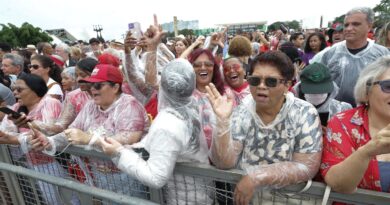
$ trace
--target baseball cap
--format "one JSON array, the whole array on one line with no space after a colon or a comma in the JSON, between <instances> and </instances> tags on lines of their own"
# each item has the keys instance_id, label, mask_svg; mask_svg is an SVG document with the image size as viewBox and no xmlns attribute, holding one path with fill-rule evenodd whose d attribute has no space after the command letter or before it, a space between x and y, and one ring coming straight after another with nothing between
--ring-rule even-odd
<instances>
[{"instance_id":1,"label":"baseball cap","mask_svg":"<svg viewBox=\"0 0 390 205\"><path fill-rule=\"evenodd\" d=\"M328 35L330 35L330 33L333 33L335 31L343 31L344 28L342 23L334 23L328 31Z\"/></svg>"},{"instance_id":2,"label":"baseball cap","mask_svg":"<svg viewBox=\"0 0 390 205\"><path fill-rule=\"evenodd\" d=\"M329 70L324 64L318 63L315 63L308 65L302 72L300 76L301 84L301 89L302 93L307 94L317 94L330 93L334 90L333 82L330 75Z\"/></svg>"},{"instance_id":3,"label":"baseball cap","mask_svg":"<svg viewBox=\"0 0 390 205\"><path fill-rule=\"evenodd\" d=\"M87 82L91 83L102 82L108 82L106 81L117 83L121 83L123 82L123 78L121 73L119 69L117 67L107 64L98 64L94 69L92 72L91 76L85 79L79 81L82 82Z\"/></svg>"}]
</instances>

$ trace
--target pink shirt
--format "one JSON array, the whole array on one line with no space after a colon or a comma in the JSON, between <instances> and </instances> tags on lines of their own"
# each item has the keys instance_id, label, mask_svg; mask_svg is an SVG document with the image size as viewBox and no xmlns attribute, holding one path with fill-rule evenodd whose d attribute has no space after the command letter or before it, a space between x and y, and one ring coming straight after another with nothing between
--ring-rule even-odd
<instances>
[{"instance_id":1,"label":"pink shirt","mask_svg":"<svg viewBox=\"0 0 390 205\"><path fill-rule=\"evenodd\" d=\"M47 123L54 123L60 115L62 106L60 101L47 95L40 100L40 101L36 107L32 110L27 115L30 119L37 120ZM50 157L39 152L30 151L27 155L29 161L33 164L44 164L53 162L54 158ZM13 105L12 109L16 112L19 108L21 104L17 103ZM13 122L4 117L3 123L11 124L16 127ZM30 130L26 128L20 128L19 131L21 133L27 132Z\"/></svg>"}]
</instances>

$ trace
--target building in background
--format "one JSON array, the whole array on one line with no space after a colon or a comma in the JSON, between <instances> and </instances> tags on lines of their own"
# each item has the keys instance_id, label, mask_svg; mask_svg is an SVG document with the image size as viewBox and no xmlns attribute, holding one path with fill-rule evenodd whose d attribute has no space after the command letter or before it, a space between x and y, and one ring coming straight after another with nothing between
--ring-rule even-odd
<instances>
[{"instance_id":1,"label":"building in background","mask_svg":"<svg viewBox=\"0 0 390 205\"><path fill-rule=\"evenodd\" d=\"M199 21L197 20L184 21L182 20L177 20L177 29L180 30L186 29L197 30L199 27ZM173 21L171 22L162 24L163 31L174 32L174 23Z\"/></svg>"},{"instance_id":2,"label":"building in background","mask_svg":"<svg viewBox=\"0 0 390 205\"><path fill-rule=\"evenodd\" d=\"M53 29L49 30L44 30L48 33L55 36L60 40L65 43L70 43L75 42L78 40L75 37L66 30L64 29Z\"/></svg>"}]
</instances>

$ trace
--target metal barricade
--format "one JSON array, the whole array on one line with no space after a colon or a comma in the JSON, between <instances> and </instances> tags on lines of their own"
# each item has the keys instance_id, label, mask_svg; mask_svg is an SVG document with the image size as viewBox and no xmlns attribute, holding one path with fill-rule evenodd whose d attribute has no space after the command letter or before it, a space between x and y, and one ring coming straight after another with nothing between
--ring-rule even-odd
<instances>
[{"instance_id":1,"label":"metal barricade","mask_svg":"<svg viewBox=\"0 0 390 205\"><path fill-rule=\"evenodd\" d=\"M105 204L202 204L226 205L233 204L233 194L236 183L241 179L243 172L239 170L220 170L206 164L178 163L175 168L173 176L162 189L156 189L144 186L138 181L119 171L111 162L110 158L102 153L94 151L88 151L75 147L69 147L66 151L67 155L61 155L55 158L39 153L24 155L15 147L2 145L0 149L0 185L0 204L34 205L39 204L71 204L75 205L82 204L90 205ZM313 182L309 189L302 193L298 193L306 184L300 184L286 187L279 190L258 190L251 204L270 204L274 205L285 204L300 204L304 205L321 204L325 188L325 184ZM359 189L356 193L347 195L331 192L330 201L337 201L355 204L390 204L390 194Z\"/></svg>"}]
</instances>

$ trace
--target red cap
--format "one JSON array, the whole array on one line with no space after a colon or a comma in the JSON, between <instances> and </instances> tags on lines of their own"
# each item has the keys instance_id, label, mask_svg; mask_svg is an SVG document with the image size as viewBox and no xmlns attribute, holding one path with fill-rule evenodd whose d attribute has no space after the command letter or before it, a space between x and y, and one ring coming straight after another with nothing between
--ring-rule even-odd
<instances>
[{"instance_id":1,"label":"red cap","mask_svg":"<svg viewBox=\"0 0 390 205\"><path fill-rule=\"evenodd\" d=\"M65 63L64 62L60 56L56 55L50 55L49 57L53 60L55 64L56 64L60 67L63 67Z\"/></svg>"},{"instance_id":2,"label":"red cap","mask_svg":"<svg viewBox=\"0 0 390 205\"><path fill-rule=\"evenodd\" d=\"M103 54L98 57L98 60L99 64L110 64L116 67L119 67L120 65L120 59L113 55L106 53Z\"/></svg>"},{"instance_id":3,"label":"red cap","mask_svg":"<svg viewBox=\"0 0 390 205\"><path fill-rule=\"evenodd\" d=\"M121 72L118 68L108 64L98 64L94 69L92 72L91 76L85 79L79 81L83 81L92 83L99 82L106 82L108 81L116 83L122 83L123 81L122 73Z\"/></svg>"}]
</instances>

